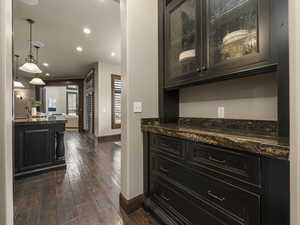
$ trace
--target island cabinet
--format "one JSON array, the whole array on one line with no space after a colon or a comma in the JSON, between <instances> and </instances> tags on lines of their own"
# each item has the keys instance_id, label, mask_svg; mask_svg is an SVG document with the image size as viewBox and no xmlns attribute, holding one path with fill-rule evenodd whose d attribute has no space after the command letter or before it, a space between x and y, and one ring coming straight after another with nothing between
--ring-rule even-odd
<instances>
[{"instance_id":1,"label":"island cabinet","mask_svg":"<svg viewBox=\"0 0 300 225\"><path fill-rule=\"evenodd\" d=\"M272 46L276 41L278 35L271 35L271 26L275 31L277 25L275 20L270 19L273 17L282 18L284 13L279 14L271 13L271 5L270 0L174 0L165 5L164 12L164 37L159 41L162 41L161 46L164 46L164 62L165 88L175 88L184 85L195 83L226 79L273 71L277 70L277 59L276 55L280 52L271 51Z\"/></svg>"},{"instance_id":2,"label":"island cabinet","mask_svg":"<svg viewBox=\"0 0 300 225\"><path fill-rule=\"evenodd\" d=\"M289 186L288 177L289 169L288 162L284 160L273 159L250 153L237 151L182 139L144 131L144 179L145 209L150 212L163 224L196 225L289 225L289 203L288 190Z\"/></svg>"},{"instance_id":3,"label":"island cabinet","mask_svg":"<svg viewBox=\"0 0 300 225\"><path fill-rule=\"evenodd\" d=\"M53 121L52 124L50 120L50 122L30 122L20 123L16 122L14 130L15 136L15 152L14 156L15 160L15 177L21 177L27 175L38 173L52 169L61 168L65 168L65 156L64 141L65 121Z\"/></svg>"}]
</instances>

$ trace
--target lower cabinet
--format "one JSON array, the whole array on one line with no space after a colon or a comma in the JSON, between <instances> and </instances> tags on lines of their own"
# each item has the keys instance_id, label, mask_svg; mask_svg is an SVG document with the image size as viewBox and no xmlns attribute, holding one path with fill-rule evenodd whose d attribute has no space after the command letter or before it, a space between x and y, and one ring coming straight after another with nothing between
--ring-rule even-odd
<instances>
[{"instance_id":1,"label":"lower cabinet","mask_svg":"<svg viewBox=\"0 0 300 225\"><path fill-rule=\"evenodd\" d=\"M279 191L283 192L288 191L289 183L281 185L281 191L274 187L269 191L270 187L280 181L281 177L288 177L288 167L277 166L276 164L286 164L278 159L274 164L272 159L262 159L259 155L243 153L207 145L173 138L150 133L143 137L150 140L143 140L150 145L144 147L144 174L145 209L150 211L160 221L164 224L215 225L289 225L289 210L280 211L275 198L282 199ZM277 170L281 171L277 181L274 179L276 175L272 175L271 168L276 173L279 174ZM289 207L289 196L286 194L284 207ZM265 164L268 165L269 172L262 171ZM174 154L174 152L180 152L183 154ZM173 145L176 141L180 145ZM162 151L167 147L169 151ZM274 205L270 206L271 201ZM162 145L159 144L162 139ZM283 183L288 180L282 180ZM276 166L272 167L267 164Z\"/></svg>"},{"instance_id":2,"label":"lower cabinet","mask_svg":"<svg viewBox=\"0 0 300 225\"><path fill-rule=\"evenodd\" d=\"M46 165L52 163L53 156L52 152L54 146L50 145L54 142L51 139L53 130L48 128L44 129L31 129L18 132L18 139L19 141L18 146L20 147L17 152L18 166L17 171L22 171L31 169Z\"/></svg>"},{"instance_id":3,"label":"lower cabinet","mask_svg":"<svg viewBox=\"0 0 300 225\"><path fill-rule=\"evenodd\" d=\"M15 176L17 177L41 171L54 166L61 165L65 165L64 154L64 148L63 137L61 138L65 129L65 124L55 124L53 125L16 125L15 128Z\"/></svg>"},{"instance_id":4,"label":"lower cabinet","mask_svg":"<svg viewBox=\"0 0 300 225\"><path fill-rule=\"evenodd\" d=\"M224 213L208 203L204 201L199 200L192 195L185 191L165 181L161 181L158 179L154 179L153 182L152 193L153 191L153 201L162 207L162 209L167 213L173 214L172 218L180 222L177 224L204 224L215 225L230 224L234 225L243 224L250 224L250 223L239 220L229 215Z\"/></svg>"}]
</instances>

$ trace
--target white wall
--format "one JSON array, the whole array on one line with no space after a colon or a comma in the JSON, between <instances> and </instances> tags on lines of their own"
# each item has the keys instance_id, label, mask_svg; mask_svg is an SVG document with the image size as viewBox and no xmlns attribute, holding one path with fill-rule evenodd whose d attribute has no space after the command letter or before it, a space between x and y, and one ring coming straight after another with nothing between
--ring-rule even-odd
<instances>
[{"instance_id":1,"label":"white wall","mask_svg":"<svg viewBox=\"0 0 300 225\"><path fill-rule=\"evenodd\" d=\"M33 88L18 88L14 90L15 95L14 96L14 103L15 105L14 110L15 118L23 118L27 116L26 113L25 107L31 107L31 101L34 96L35 98L35 89ZM20 95L24 98L20 99L21 98L16 98L16 95Z\"/></svg>"},{"instance_id":2,"label":"white wall","mask_svg":"<svg viewBox=\"0 0 300 225\"><path fill-rule=\"evenodd\" d=\"M111 126L111 74L121 75L121 65L114 65L100 61L93 66L95 69L95 122L94 120L95 126L95 133L96 137L113 135L121 133L121 129L112 129Z\"/></svg>"},{"instance_id":3,"label":"white wall","mask_svg":"<svg viewBox=\"0 0 300 225\"><path fill-rule=\"evenodd\" d=\"M56 99L56 112L52 112L52 113L61 114L63 113L66 114L66 86L55 86L51 87L51 86L49 87L45 87L46 91L46 102L44 103L46 106L46 112L48 112L48 103L50 98L52 99Z\"/></svg>"},{"instance_id":4,"label":"white wall","mask_svg":"<svg viewBox=\"0 0 300 225\"><path fill-rule=\"evenodd\" d=\"M0 122L1 120L0 127L0 225L13 225L13 189L12 176L13 178L12 169L12 7L12 0L1 0L0 3Z\"/></svg>"},{"instance_id":5,"label":"white wall","mask_svg":"<svg viewBox=\"0 0 300 225\"><path fill-rule=\"evenodd\" d=\"M111 91L111 75L113 74L117 75L121 75L121 69L120 65L114 65L102 62L99 62L98 66L99 72L99 99L98 101L99 105L99 109L98 113L100 120L98 121L99 123L99 128L98 132L99 136L107 136L111 135L120 134L122 130L118 129L112 129L111 126L111 119L112 121L111 114L111 96L112 98Z\"/></svg>"},{"instance_id":6,"label":"white wall","mask_svg":"<svg viewBox=\"0 0 300 225\"><path fill-rule=\"evenodd\" d=\"M300 0L289 0L289 20L290 52L290 117L290 132L291 136L290 141L290 151L291 173L291 225L300 225L300 213L299 215L300 207L300 151L299 153L300 147L300 105L300 76L299 78L300 70L299 64L300 52Z\"/></svg>"},{"instance_id":7,"label":"white wall","mask_svg":"<svg viewBox=\"0 0 300 225\"><path fill-rule=\"evenodd\" d=\"M217 118L218 115L217 110L218 106L223 106L225 110L225 119L241 119L264 120L277 120L277 76L276 72L271 74L261 75L239 79L220 82L185 88L180 90L180 117L187 117Z\"/></svg>"},{"instance_id":8,"label":"white wall","mask_svg":"<svg viewBox=\"0 0 300 225\"><path fill-rule=\"evenodd\" d=\"M143 157L142 134L140 124L141 118L150 117L158 117L158 11L158 0L121 0L121 18L122 40L122 55L121 72L123 76L122 111L122 135L121 180L121 192L126 199L131 199L143 193ZM141 101L143 104L143 113L133 113L133 101Z\"/></svg>"}]
</instances>

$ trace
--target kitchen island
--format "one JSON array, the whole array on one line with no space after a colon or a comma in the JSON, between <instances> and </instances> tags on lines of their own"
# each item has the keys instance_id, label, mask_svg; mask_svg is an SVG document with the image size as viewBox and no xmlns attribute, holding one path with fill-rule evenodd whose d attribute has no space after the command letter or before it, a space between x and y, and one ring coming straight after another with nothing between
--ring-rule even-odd
<instances>
[{"instance_id":1,"label":"kitchen island","mask_svg":"<svg viewBox=\"0 0 300 225\"><path fill-rule=\"evenodd\" d=\"M57 169L66 168L65 159L64 134L66 120L61 117L46 117L44 118L19 119L14 120L14 133L15 153L14 155L15 169L14 173L16 178L48 171L50 170Z\"/></svg>"}]
</instances>

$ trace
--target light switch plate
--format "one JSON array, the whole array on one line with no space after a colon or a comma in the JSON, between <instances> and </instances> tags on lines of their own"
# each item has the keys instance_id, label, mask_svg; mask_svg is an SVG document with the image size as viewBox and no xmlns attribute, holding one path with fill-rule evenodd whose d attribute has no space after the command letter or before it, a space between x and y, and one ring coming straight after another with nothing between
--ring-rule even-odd
<instances>
[{"instance_id":1,"label":"light switch plate","mask_svg":"<svg viewBox=\"0 0 300 225\"><path fill-rule=\"evenodd\" d=\"M133 105L133 112L136 113L141 113L142 111L142 102L134 102Z\"/></svg>"},{"instance_id":2,"label":"light switch plate","mask_svg":"<svg viewBox=\"0 0 300 225\"><path fill-rule=\"evenodd\" d=\"M219 106L218 109L218 118L219 118L223 119L224 117L225 110L223 106Z\"/></svg>"}]
</instances>

